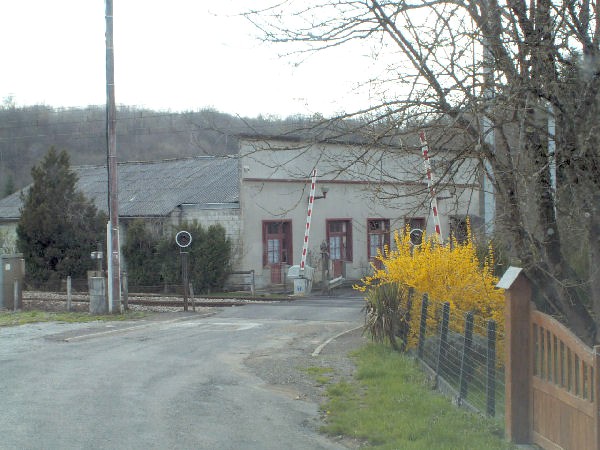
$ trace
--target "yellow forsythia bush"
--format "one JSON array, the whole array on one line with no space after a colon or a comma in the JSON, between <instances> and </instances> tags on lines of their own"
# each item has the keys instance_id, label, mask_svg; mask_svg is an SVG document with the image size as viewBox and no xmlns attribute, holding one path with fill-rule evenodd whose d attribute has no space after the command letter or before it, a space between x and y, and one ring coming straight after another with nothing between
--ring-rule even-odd
<instances>
[{"instance_id":1,"label":"yellow forsythia bush","mask_svg":"<svg viewBox=\"0 0 600 450\"><path fill-rule=\"evenodd\" d=\"M420 298L423 293L427 293L429 297L428 327L438 327L438 315L433 311L440 311L442 302L450 302L450 329L462 334L464 326L464 313L472 311L475 318L475 333L486 334L486 320L491 319L496 320L498 341L500 348L504 330L504 297L503 290L495 288L499 278L493 274L494 256L493 249L490 244L485 260L480 262L469 226L467 242L459 243L455 240L440 246L433 237L424 235L421 246L415 246L411 244L408 227L402 234L394 232L395 250L387 249L376 258L381 262L382 269L378 269L373 265L374 274L361 279L362 283L354 288L364 292L383 284L398 283L414 288L416 292L410 314L410 333L407 347L413 347L417 344L420 315Z\"/></svg>"}]
</instances>

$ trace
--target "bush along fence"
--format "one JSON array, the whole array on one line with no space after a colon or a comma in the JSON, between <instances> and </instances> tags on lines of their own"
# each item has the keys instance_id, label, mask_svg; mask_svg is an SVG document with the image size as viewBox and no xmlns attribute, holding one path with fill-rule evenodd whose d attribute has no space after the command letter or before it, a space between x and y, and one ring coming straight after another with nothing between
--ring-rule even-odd
<instances>
[{"instance_id":1,"label":"bush along fence","mask_svg":"<svg viewBox=\"0 0 600 450\"><path fill-rule=\"evenodd\" d=\"M365 329L375 341L388 342L398 351L407 351L417 359L429 374L434 385L441 392L451 397L456 404L476 412L501 419L504 415L504 381L503 356L504 336L496 321L451 306L450 302L435 302L430 300L427 294L418 297L414 290L396 283L373 286L367 291L366 304Z\"/></svg>"}]
</instances>

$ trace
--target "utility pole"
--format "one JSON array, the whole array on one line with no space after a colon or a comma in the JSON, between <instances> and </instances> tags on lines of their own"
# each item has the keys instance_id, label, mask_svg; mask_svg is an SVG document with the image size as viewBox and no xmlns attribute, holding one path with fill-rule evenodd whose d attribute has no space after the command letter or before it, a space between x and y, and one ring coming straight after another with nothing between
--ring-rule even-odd
<instances>
[{"instance_id":1,"label":"utility pole","mask_svg":"<svg viewBox=\"0 0 600 450\"><path fill-rule=\"evenodd\" d=\"M109 222L107 226L107 251L108 279L108 307L109 313L121 313L120 278L120 257L118 211L118 181L116 147L116 110L114 76L113 16L113 0L105 0L106 36L106 75L107 105L106 109L107 117L107 153Z\"/></svg>"},{"instance_id":2,"label":"utility pole","mask_svg":"<svg viewBox=\"0 0 600 450\"><path fill-rule=\"evenodd\" d=\"M485 103L485 109L483 113L481 125L484 141L495 153L495 130L488 112L494 107L491 104L495 95L494 90L494 70L495 64L488 36L482 36L483 54L483 96ZM494 231L496 215L496 209L494 179L493 170L488 159L485 159L483 163L484 168L483 173L482 187L483 193L483 207L484 227L486 236L490 237Z\"/></svg>"}]
</instances>

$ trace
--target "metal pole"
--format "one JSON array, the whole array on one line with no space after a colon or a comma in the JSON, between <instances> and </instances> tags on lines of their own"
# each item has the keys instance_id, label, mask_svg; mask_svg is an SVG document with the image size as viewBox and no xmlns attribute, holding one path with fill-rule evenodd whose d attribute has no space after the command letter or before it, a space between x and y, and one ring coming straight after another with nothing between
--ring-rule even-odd
<instances>
[{"instance_id":1,"label":"metal pole","mask_svg":"<svg viewBox=\"0 0 600 450\"><path fill-rule=\"evenodd\" d=\"M13 309L15 313L18 309L19 297L19 282L18 280L14 280L13 291Z\"/></svg>"},{"instance_id":2,"label":"metal pole","mask_svg":"<svg viewBox=\"0 0 600 450\"><path fill-rule=\"evenodd\" d=\"M495 152L495 132L492 120L487 113L490 109L490 104L494 97L494 58L491 49L491 45L488 36L482 36L483 56L483 96L485 103L485 110L482 119L482 129L484 141L493 152ZM483 214L484 218L485 234L489 236L494 233L495 210L495 192L493 170L489 158L483 160L483 173L482 186L484 206ZM489 9L488 2L484 2Z\"/></svg>"},{"instance_id":3,"label":"metal pole","mask_svg":"<svg viewBox=\"0 0 600 450\"><path fill-rule=\"evenodd\" d=\"M128 303L128 279L127 272L123 272L122 277L122 282L123 302L123 306L125 311L129 310Z\"/></svg>"},{"instance_id":4,"label":"metal pole","mask_svg":"<svg viewBox=\"0 0 600 450\"><path fill-rule=\"evenodd\" d=\"M183 285L184 307L184 311L188 311L188 290L189 286L188 275L188 252L181 252L182 270Z\"/></svg>"},{"instance_id":5,"label":"metal pole","mask_svg":"<svg viewBox=\"0 0 600 450\"><path fill-rule=\"evenodd\" d=\"M118 193L117 170L116 141L116 106L115 99L114 66L113 23L113 0L105 0L106 12L106 64L107 118L107 157L108 179L108 205L111 231L110 236L108 262L111 268L111 276L109 280L109 289L113 313L121 313L120 290L120 261L118 211Z\"/></svg>"}]
</instances>

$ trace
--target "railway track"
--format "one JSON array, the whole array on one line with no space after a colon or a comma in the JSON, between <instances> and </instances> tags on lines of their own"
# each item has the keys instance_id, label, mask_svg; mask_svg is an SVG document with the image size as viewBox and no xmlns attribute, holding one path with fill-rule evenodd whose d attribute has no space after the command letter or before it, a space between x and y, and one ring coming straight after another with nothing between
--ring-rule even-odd
<instances>
[{"instance_id":1,"label":"railway track","mask_svg":"<svg viewBox=\"0 0 600 450\"><path fill-rule=\"evenodd\" d=\"M128 305L150 306L171 307L176 307L184 308L185 304L183 300L155 300L130 298L128 301ZM247 301L231 300L205 301L207 300L194 301L188 300L188 307L192 308L192 304L198 307L223 307L240 306L248 303ZM25 302L30 302L49 303L56 302L67 303L67 299L47 298L39 297L30 299L24 298ZM72 304L89 304L89 299L71 299Z\"/></svg>"},{"instance_id":2,"label":"railway track","mask_svg":"<svg viewBox=\"0 0 600 450\"><path fill-rule=\"evenodd\" d=\"M179 308L184 309L185 305L183 298L179 297L171 297L145 294L143 295L129 295L127 304L145 307L158 307ZM195 300L188 299L188 309L194 306L199 307L223 307L242 306L248 303L258 302L275 301L272 299L260 299L249 297L237 298L207 298L203 297ZM62 304L66 306L67 300L67 295L63 293L51 293L36 291L34 292L23 292L23 302L30 305L38 303L43 309L45 305ZM72 305L84 308L89 302L89 297L85 294L73 294L71 298Z\"/></svg>"}]
</instances>

